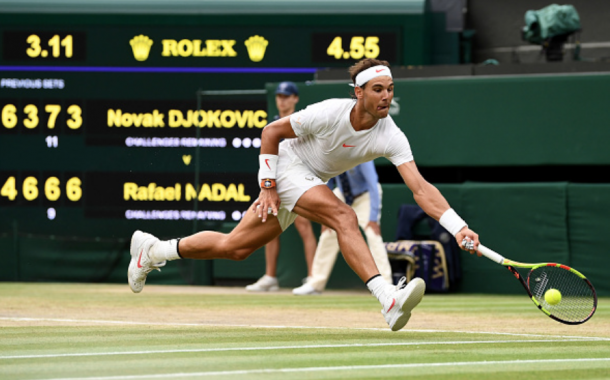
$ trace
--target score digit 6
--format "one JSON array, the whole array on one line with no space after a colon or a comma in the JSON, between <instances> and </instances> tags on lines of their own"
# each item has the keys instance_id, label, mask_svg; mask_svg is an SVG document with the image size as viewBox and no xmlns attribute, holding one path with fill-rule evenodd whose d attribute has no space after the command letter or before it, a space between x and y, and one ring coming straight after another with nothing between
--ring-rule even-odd
<instances>
[{"instance_id":1,"label":"score digit 6","mask_svg":"<svg viewBox=\"0 0 610 380\"><path fill-rule=\"evenodd\" d=\"M82 190L81 186L82 182L78 177L73 177L67 181L66 188L66 194L69 200L75 202L80 200L82 196Z\"/></svg>"},{"instance_id":2,"label":"score digit 6","mask_svg":"<svg viewBox=\"0 0 610 380\"><path fill-rule=\"evenodd\" d=\"M17 124L18 120L16 115L17 109L14 104L7 104L2 108L2 112L1 117L2 123L5 128L10 129L14 128Z\"/></svg>"}]
</instances>

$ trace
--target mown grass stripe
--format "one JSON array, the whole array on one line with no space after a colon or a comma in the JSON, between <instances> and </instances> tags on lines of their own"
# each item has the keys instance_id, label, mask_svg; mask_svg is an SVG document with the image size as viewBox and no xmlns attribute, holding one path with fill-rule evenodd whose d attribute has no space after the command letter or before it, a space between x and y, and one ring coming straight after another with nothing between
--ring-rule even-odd
<instances>
[{"instance_id":1,"label":"mown grass stripe","mask_svg":"<svg viewBox=\"0 0 610 380\"><path fill-rule=\"evenodd\" d=\"M277 329L297 329L346 330L369 331L378 331L396 334L387 328L340 327L320 326L297 326L275 325L258 325L203 323L152 322L121 321L111 320L72 319L50 318L15 317L0 317L1 320L40 322L81 323L136 325L167 326L202 327L254 328ZM610 338L583 336L553 335L506 332L474 331L448 330L416 329L406 329L399 332L404 333L445 333L468 334L496 335L549 338L556 339L582 339L591 340L610 341Z\"/></svg>"},{"instance_id":2,"label":"mown grass stripe","mask_svg":"<svg viewBox=\"0 0 610 380\"><path fill-rule=\"evenodd\" d=\"M157 354L180 353L219 352L228 351L250 351L273 350L315 349L332 348L348 348L371 347L400 346L443 345L495 344L528 343L553 343L576 342L591 342L597 340L573 339L553 339L539 340L506 340L502 341L498 340L486 341L429 341L407 342L367 343L312 345L276 346L240 347L205 348L199 349L152 350L142 351L91 352L87 353L42 354L29 355L0 356L0 359L24 359L47 358L76 357L99 356L124 355L142 355Z\"/></svg>"},{"instance_id":3,"label":"mown grass stripe","mask_svg":"<svg viewBox=\"0 0 610 380\"><path fill-rule=\"evenodd\" d=\"M311 367L297 368L261 369L242 370L183 373L156 374L140 375L114 376L95 377L67 378L41 379L42 380L121 380L154 379L192 377L215 376L228 376L258 374L288 373L303 372L340 371L380 369L429 368L433 367L466 366L501 365L548 364L558 363L599 362L610 361L610 358L567 358L563 359L545 359L486 361L458 362L440 362L396 364L345 366Z\"/></svg>"}]
</instances>

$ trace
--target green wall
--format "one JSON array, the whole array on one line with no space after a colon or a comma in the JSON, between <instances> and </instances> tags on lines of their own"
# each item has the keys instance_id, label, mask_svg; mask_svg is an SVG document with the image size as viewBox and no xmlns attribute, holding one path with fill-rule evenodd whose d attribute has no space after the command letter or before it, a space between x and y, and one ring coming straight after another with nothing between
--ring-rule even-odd
<instances>
[{"instance_id":1,"label":"green wall","mask_svg":"<svg viewBox=\"0 0 610 380\"><path fill-rule=\"evenodd\" d=\"M610 109L607 104L607 90L610 86L610 74L584 74L577 75L520 76L500 77L467 77L444 79L395 80L395 100L400 108L399 113L392 116L397 125L407 134L418 166L483 166L558 165L610 165L610 151L607 147L610 136L608 125ZM325 99L350 97L349 76L346 70L345 83L299 84L300 96L299 108ZM270 105L275 84L267 84ZM378 160L377 165L390 165L389 160Z\"/></svg>"},{"instance_id":2,"label":"green wall","mask_svg":"<svg viewBox=\"0 0 610 380\"><path fill-rule=\"evenodd\" d=\"M496 184L468 183L457 185L436 185L448 201L479 235L483 243L509 258L525 262L558 262L574 267L582 272L592 281L600 295L610 295L610 284L605 277L605 268L610 265L607 249L610 240L606 231L610 212L610 186L563 183ZM30 224L0 233L0 281L41 281L108 282L124 283L129 260L127 235L104 236L104 231L95 231L99 236L72 238L67 235L52 236L37 234ZM235 262L224 260L213 261L211 271L204 261L190 260L171 262L160 272L150 274L148 284L204 284L210 274L216 283L244 283L255 280L265 272L264 250L260 249L245 261ZM523 291L507 270L488 260L464 252L461 256L463 280L454 291L469 293L518 293ZM281 237L281 251L278 267L278 276L281 287L296 287L307 274L302 242L294 227L290 227ZM397 215L400 205L414 202L411 192L403 185L386 183L383 187L382 219L381 224L384 241L394 241L397 223ZM349 268L343 259L339 257L327 288L352 288L365 289L363 284ZM151 223L147 225L141 224L137 227L164 237L184 236L179 232L189 230L190 226L162 232ZM235 225L227 224L218 229L223 232L229 232ZM319 234L319 226L314 224L314 231Z\"/></svg>"}]
</instances>

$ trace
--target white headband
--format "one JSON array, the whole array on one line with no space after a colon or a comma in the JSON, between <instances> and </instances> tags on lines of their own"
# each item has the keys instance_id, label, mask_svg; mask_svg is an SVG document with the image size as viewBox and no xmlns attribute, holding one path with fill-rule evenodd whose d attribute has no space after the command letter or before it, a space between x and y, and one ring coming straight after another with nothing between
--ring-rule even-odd
<instances>
[{"instance_id":1,"label":"white headband","mask_svg":"<svg viewBox=\"0 0 610 380\"><path fill-rule=\"evenodd\" d=\"M350 84L350 86L355 87L361 87L369 81L376 77L383 76L388 76L392 79L392 75L389 67L381 65L377 65L379 66L374 66L367 69L361 72L357 75L355 80L356 84Z\"/></svg>"}]
</instances>

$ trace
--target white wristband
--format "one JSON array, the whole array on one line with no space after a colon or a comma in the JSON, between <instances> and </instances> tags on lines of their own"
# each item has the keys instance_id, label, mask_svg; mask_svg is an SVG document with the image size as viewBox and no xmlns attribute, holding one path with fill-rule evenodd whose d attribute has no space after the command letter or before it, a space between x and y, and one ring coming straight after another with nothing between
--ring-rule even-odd
<instances>
[{"instance_id":1,"label":"white wristband","mask_svg":"<svg viewBox=\"0 0 610 380\"><path fill-rule=\"evenodd\" d=\"M454 236L465 227L467 227L466 222L451 208L445 211L439 220L440 224Z\"/></svg>"},{"instance_id":2,"label":"white wristband","mask_svg":"<svg viewBox=\"0 0 610 380\"><path fill-rule=\"evenodd\" d=\"M278 155L265 154L261 154L259 157L259 182L264 179L276 179L276 171L277 167Z\"/></svg>"}]
</instances>

